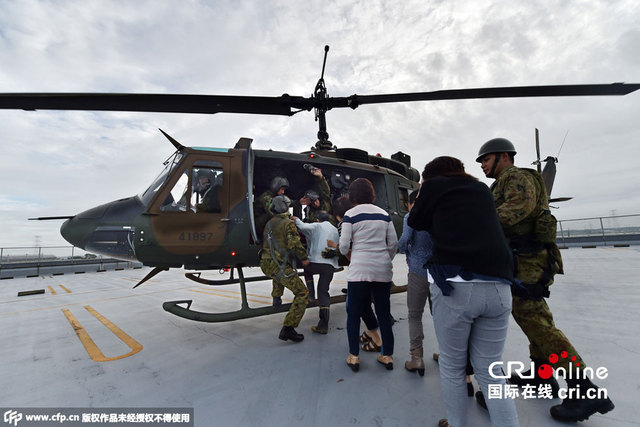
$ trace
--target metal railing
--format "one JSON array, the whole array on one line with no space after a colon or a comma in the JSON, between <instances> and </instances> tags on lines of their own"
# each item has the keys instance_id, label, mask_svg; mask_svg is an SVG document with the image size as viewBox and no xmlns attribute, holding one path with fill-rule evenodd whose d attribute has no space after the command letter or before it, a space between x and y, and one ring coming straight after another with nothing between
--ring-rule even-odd
<instances>
[{"instance_id":1,"label":"metal railing","mask_svg":"<svg viewBox=\"0 0 640 427\"><path fill-rule=\"evenodd\" d=\"M36 246L32 247L0 247L0 278L40 276L42 274L56 274L62 272L104 271L114 269L136 268L141 266L141 263L134 261L125 261L93 254L73 246Z\"/></svg>"},{"instance_id":2,"label":"metal railing","mask_svg":"<svg viewBox=\"0 0 640 427\"><path fill-rule=\"evenodd\" d=\"M624 215L600 217L595 217L571 219L558 221L557 237L556 240L559 245L589 245L600 246L635 245L640 244L640 214Z\"/></svg>"},{"instance_id":3,"label":"metal railing","mask_svg":"<svg viewBox=\"0 0 640 427\"><path fill-rule=\"evenodd\" d=\"M0 247L0 278L12 277L12 275L23 276L38 276L42 274L54 274L66 267L66 271L103 271L111 269L139 268L143 264L133 261L124 261L93 254L73 246L33 246L31 247ZM559 246L613 246L640 245L640 214L570 219L558 221L557 242Z\"/></svg>"}]
</instances>

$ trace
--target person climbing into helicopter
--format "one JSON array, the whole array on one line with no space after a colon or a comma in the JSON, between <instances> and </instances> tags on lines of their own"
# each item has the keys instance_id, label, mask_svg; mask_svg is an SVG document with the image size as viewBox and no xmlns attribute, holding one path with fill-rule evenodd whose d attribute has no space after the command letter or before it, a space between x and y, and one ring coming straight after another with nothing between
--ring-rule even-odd
<instances>
[{"instance_id":1,"label":"person climbing into helicopter","mask_svg":"<svg viewBox=\"0 0 640 427\"><path fill-rule=\"evenodd\" d=\"M254 212L256 232L258 236L262 236L267 222L274 216L270 209L271 204L274 197L285 194L289 187L289 182L286 177L276 176L272 179L268 189L262 193L254 203ZM281 287L277 286L275 279L272 283L272 290L273 306L276 307L282 305L282 292Z\"/></svg>"},{"instance_id":2,"label":"person climbing into helicopter","mask_svg":"<svg viewBox=\"0 0 640 427\"><path fill-rule=\"evenodd\" d=\"M315 189L311 189L307 190L299 201L300 205L305 206L304 211L305 215L304 222L312 223L317 221L318 212L325 211L330 215L329 220L333 226L337 226L337 221L332 214L332 207L330 202L331 198L331 191L327 180L323 175L321 169L309 164L304 164L303 168L316 178Z\"/></svg>"},{"instance_id":3,"label":"person climbing into helicopter","mask_svg":"<svg viewBox=\"0 0 640 427\"><path fill-rule=\"evenodd\" d=\"M318 273L319 277L317 293L319 312L319 321L317 326L312 326L312 331L321 334L328 334L328 328L330 309L330 302L329 287L335 271L338 267L338 257L325 258L322 253L327 251L328 241L332 240L337 241L339 238L337 228L329 222L330 215L324 211L317 213L318 221L313 223L304 223L298 217L293 217L296 226L305 237L307 245L307 253L310 264L304 269L307 288L309 292L309 299L312 300L316 296L313 279L313 275Z\"/></svg>"},{"instance_id":4,"label":"person climbing into helicopter","mask_svg":"<svg viewBox=\"0 0 640 427\"><path fill-rule=\"evenodd\" d=\"M284 195L290 186L287 177L275 176L271 181L269 188L260 195L254 204L254 210L256 231L260 237L263 233L266 223L274 216L270 210L272 200L275 196Z\"/></svg>"},{"instance_id":5,"label":"person climbing into helicopter","mask_svg":"<svg viewBox=\"0 0 640 427\"><path fill-rule=\"evenodd\" d=\"M273 216L265 226L261 255L260 268L265 275L273 279L274 291L278 291L281 297L285 287L293 292L294 299L284 321L283 326L279 334L279 339L286 341L301 342L305 336L296 332L294 328L298 326L306 309L308 292L306 287L297 274L295 258L301 260L302 266L306 268L310 263L305 249L302 245L299 235L294 223L290 218L289 209L292 201L285 195L278 195L272 199L270 207Z\"/></svg>"}]
</instances>

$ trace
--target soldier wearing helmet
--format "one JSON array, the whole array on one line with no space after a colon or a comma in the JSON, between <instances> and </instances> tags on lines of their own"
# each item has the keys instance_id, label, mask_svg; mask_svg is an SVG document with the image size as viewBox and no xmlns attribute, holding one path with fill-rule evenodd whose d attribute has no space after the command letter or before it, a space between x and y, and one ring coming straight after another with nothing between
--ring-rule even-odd
<instances>
[{"instance_id":1,"label":"soldier wearing helmet","mask_svg":"<svg viewBox=\"0 0 640 427\"><path fill-rule=\"evenodd\" d=\"M324 211L330 214L329 221L333 226L337 226L337 221L331 213L330 192L330 187L327 180L322 174L322 170L309 164L304 164L303 168L312 175L313 175L316 181L314 188L307 190L299 202L301 206L306 206L304 209L305 215L304 222L311 223L318 221L318 213Z\"/></svg>"},{"instance_id":2,"label":"soldier wearing helmet","mask_svg":"<svg viewBox=\"0 0 640 427\"><path fill-rule=\"evenodd\" d=\"M262 235L265 225L269 221L273 214L270 208L272 200L275 196L284 195L289 186L289 182L286 177L275 176L271 181L269 189L263 192L254 203L254 210L256 231L259 237Z\"/></svg>"},{"instance_id":3,"label":"soldier wearing helmet","mask_svg":"<svg viewBox=\"0 0 640 427\"><path fill-rule=\"evenodd\" d=\"M481 146L476 161L480 163L483 171L487 177L496 178L508 165L513 163L516 152L514 145L508 140L504 138L495 138L488 141Z\"/></svg>"},{"instance_id":4,"label":"soldier wearing helmet","mask_svg":"<svg viewBox=\"0 0 640 427\"><path fill-rule=\"evenodd\" d=\"M306 287L298 276L295 263L297 257L305 268L309 263L306 252L302 244L296 227L290 218L289 209L292 201L285 195L276 195L271 201L269 209L273 216L265 226L260 266L264 274L273 279L273 290L274 302L282 296L285 287L293 292L294 298L279 335L280 340L298 342L303 340L304 336L296 332L294 328L298 326L306 310L308 292Z\"/></svg>"},{"instance_id":5,"label":"soldier wearing helmet","mask_svg":"<svg viewBox=\"0 0 640 427\"><path fill-rule=\"evenodd\" d=\"M582 370L586 365L567 337L555 326L552 313L544 298L550 297L549 287L553 282L554 275L563 273L561 256L555 241L555 219L549 212L548 195L541 175L533 169L519 168L514 165L515 147L508 139L496 138L488 141L481 146L476 160L487 177L496 179L491 187L499 220L512 250L516 263L516 277L523 285L513 288L512 315L529 340L530 357L536 367L533 378L524 379L532 373L526 372L521 376L515 375L510 378L511 384L550 388L555 396L560 386L552 375L547 380L539 376L538 367L546 363L550 355L566 351L573 357L571 367L569 358L562 358L555 367L562 367L566 372L579 366ZM562 421L583 421L595 412L606 413L615 407L608 398L587 399L582 397L588 392L598 396L597 387L588 379L567 379L568 387L577 393L570 393L561 405L553 406L550 411L553 418ZM552 231L545 233L540 232L546 227ZM480 403L485 400L482 396L477 397ZM572 378L579 378L575 371Z\"/></svg>"},{"instance_id":6,"label":"soldier wearing helmet","mask_svg":"<svg viewBox=\"0 0 640 427\"><path fill-rule=\"evenodd\" d=\"M256 232L258 236L262 236L266 225L274 215L273 207L279 211L283 208L284 199L279 199L274 207L272 202L275 197L284 196L288 202L287 207L287 211L291 203L290 199L284 195L289 186L289 182L287 178L280 176L275 176L271 181L268 189L262 193L254 203L254 212ZM272 282L272 288L273 306L276 307L282 304L281 298L283 293L283 289L274 278Z\"/></svg>"}]
</instances>

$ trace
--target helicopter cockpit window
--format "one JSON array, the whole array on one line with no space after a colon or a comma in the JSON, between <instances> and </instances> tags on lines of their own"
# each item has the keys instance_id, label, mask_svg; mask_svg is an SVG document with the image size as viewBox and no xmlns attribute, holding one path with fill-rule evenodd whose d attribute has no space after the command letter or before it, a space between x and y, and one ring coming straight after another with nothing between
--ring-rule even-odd
<instances>
[{"instance_id":1,"label":"helicopter cockpit window","mask_svg":"<svg viewBox=\"0 0 640 427\"><path fill-rule=\"evenodd\" d=\"M221 213L221 208L220 197L224 179L222 165L216 162L199 162L194 165L192 177L191 206L196 212L217 213Z\"/></svg>"},{"instance_id":2,"label":"helicopter cockpit window","mask_svg":"<svg viewBox=\"0 0 640 427\"><path fill-rule=\"evenodd\" d=\"M177 152L164 163L165 167L162 171L149 187L142 193L138 196L146 207L151 201L156 193L161 187L165 182L170 173L177 164L179 163L183 156L183 153Z\"/></svg>"},{"instance_id":3,"label":"helicopter cockpit window","mask_svg":"<svg viewBox=\"0 0 640 427\"><path fill-rule=\"evenodd\" d=\"M185 171L180 177L172 189L168 197L163 203L161 207L161 211L186 211L187 207L188 181L188 171Z\"/></svg>"},{"instance_id":4,"label":"helicopter cockpit window","mask_svg":"<svg viewBox=\"0 0 640 427\"><path fill-rule=\"evenodd\" d=\"M399 189L398 187L398 192L400 204L399 205L400 212L404 213L408 212L408 190L405 188L400 187Z\"/></svg>"}]
</instances>

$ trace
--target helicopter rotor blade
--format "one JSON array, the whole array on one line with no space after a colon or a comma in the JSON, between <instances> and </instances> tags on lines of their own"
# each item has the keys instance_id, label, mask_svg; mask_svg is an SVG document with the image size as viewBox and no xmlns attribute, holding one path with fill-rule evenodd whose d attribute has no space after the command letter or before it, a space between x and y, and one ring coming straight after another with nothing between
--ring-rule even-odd
<instances>
[{"instance_id":1,"label":"helicopter rotor blade","mask_svg":"<svg viewBox=\"0 0 640 427\"><path fill-rule=\"evenodd\" d=\"M73 110L182 113L198 113L205 114L228 113L279 115L291 116L299 111L317 108L325 111L335 108L354 108L364 104L467 99L528 97L624 95L640 89L640 84L613 83L613 84L540 86L504 87L444 90L425 92L372 95L353 95L349 97L321 98L315 97L298 97L286 95L275 97L223 95L166 94L83 93L0 93L0 109L45 110Z\"/></svg>"},{"instance_id":2,"label":"helicopter rotor blade","mask_svg":"<svg viewBox=\"0 0 640 427\"><path fill-rule=\"evenodd\" d=\"M128 94L94 93L5 93L0 95L0 109L45 110L77 110L100 111L152 112L175 113L200 113L204 114L227 113L261 114L268 115L292 115L290 104L293 98L286 95L279 97L204 95L172 94Z\"/></svg>"},{"instance_id":3,"label":"helicopter rotor blade","mask_svg":"<svg viewBox=\"0 0 640 427\"><path fill-rule=\"evenodd\" d=\"M333 98L329 100L330 108L350 107L354 108L364 104L423 101L469 99L504 98L531 97L587 96L625 95L640 89L640 84L613 83L609 84L567 85L537 86L503 87L444 90L429 92L406 93L375 95L355 95L345 98Z\"/></svg>"}]
</instances>

